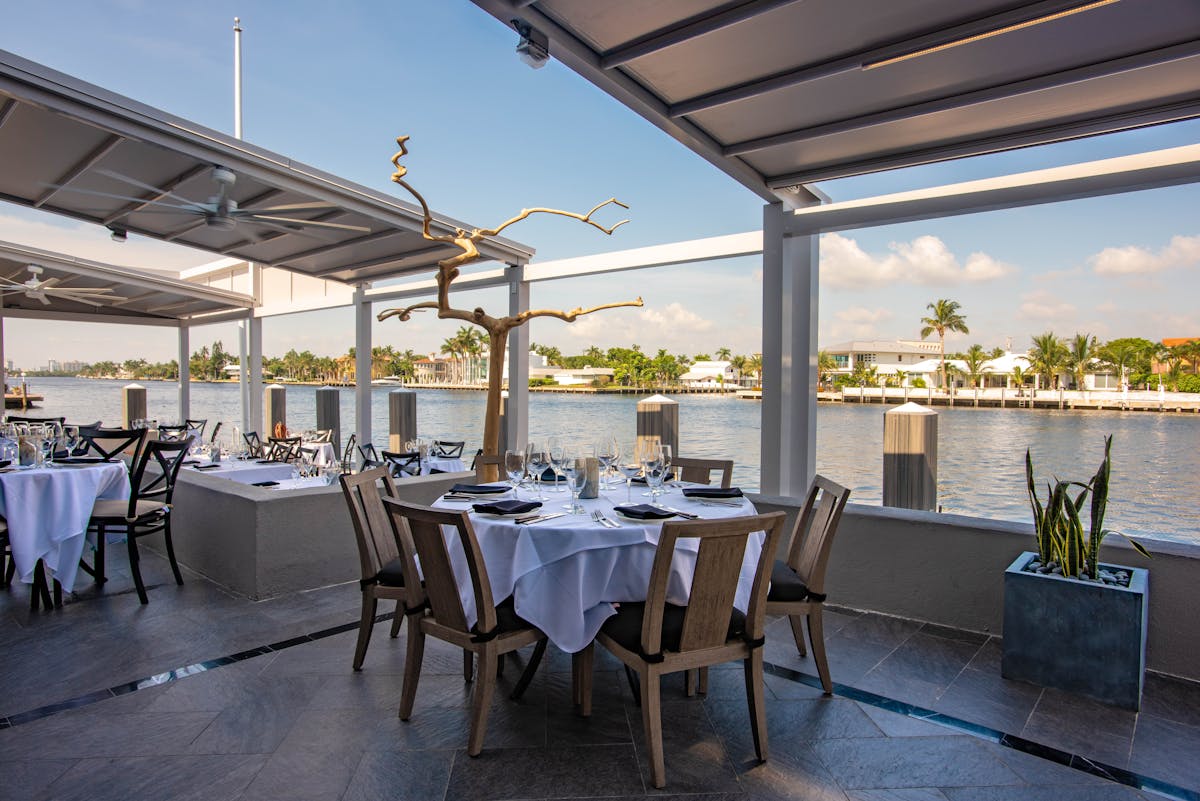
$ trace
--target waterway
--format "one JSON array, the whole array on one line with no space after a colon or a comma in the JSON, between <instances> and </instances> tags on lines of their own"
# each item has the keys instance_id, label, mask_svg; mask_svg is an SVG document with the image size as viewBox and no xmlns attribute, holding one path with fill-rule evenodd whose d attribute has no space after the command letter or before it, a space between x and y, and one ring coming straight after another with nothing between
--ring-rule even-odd
<instances>
[{"instance_id":1,"label":"waterway","mask_svg":"<svg viewBox=\"0 0 1200 801\"><path fill-rule=\"evenodd\" d=\"M1027 522L1029 513L1024 474L1025 449L1030 447L1039 479L1089 480L1103 457L1103 437L1112 434L1114 463L1108 527L1142 537L1200 543L1200 415L1111 411L939 408L938 502L944 512ZM881 503L883 413L889 406L826 403L817 409L818 471L852 488L851 503ZM760 403L730 397L680 394L680 453L691 456L733 458L736 484L750 491L759 484ZM556 435L584 445L603 435L616 436L623 447L631 447L635 433L637 396L619 396L530 393L530 435L535 438ZM41 378L30 380L30 390L47 398L31 415L66 416L71 421L116 423L121 417L121 381ZM481 440L484 392L418 390L418 427L422 436L467 441L467 453L473 453ZM237 384L191 384L192 417L223 421L228 431L240 420L240 396ZM286 396L289 428L302 429L315 427L315 386L288 386ZM145 381L150 416L164 422L176 418L177 384ZM373 390L372 427L377 448L387 443L387 387ZM343 440L354 428L354 390L342 389L341 414Z\"/></svg>"}]
</instances>

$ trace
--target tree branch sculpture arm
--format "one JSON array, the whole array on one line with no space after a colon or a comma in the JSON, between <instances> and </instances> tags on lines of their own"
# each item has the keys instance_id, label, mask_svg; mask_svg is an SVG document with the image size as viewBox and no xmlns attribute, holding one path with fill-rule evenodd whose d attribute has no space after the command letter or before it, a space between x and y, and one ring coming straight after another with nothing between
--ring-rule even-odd
<instances>
[{"instance_id":1,"label":"tree branch sculpture arm","mask_svg":"<svg viewBox=\"0 0 1200 801\"><path fill-rule=\"evenodd\" d=\"M504 222L492 229L476 229L476 233L486 236L495 236L508 227L537 213L542 213L558 215L576 219L594 227L608 235L612 234L617 228L629 222L629 219L622 220L609 227L604 226L591 219L592 215L600 209L611 204L626 209L630 207L613 197L594 206L587 214L582 214L560 210L537 207L539 208L524 209L516 216Z\"/></svg>"},{"instance_id":2,"label":"tree branch sculpture arm","mask_svg":"<svg viewBox=\"0 0 1200 801\"><path fill-rule=\"evenodd\" d=\"M588 308L577 307L569 312L545 309L539 310L529 310L522 312L510 319L514 320L514 327L523 324L528 320L537 317L552 317L568 322L574 322L578 317L607 309L623 307L640 307L644 306L642 298L638 296L635 300L604 304Z\"/></svg>"}]
</instances>

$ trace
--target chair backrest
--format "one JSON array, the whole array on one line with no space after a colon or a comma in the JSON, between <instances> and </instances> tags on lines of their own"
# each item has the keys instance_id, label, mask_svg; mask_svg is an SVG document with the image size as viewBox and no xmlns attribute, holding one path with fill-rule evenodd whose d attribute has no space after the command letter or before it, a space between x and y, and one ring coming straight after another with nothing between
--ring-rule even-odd
<instances>
[{"instance_id":1,"label":"chair backrest","mask_svg":"<svg viewBox=\"0 0 1200 801\"><path fill-rule=\"evenodd\" d=\"M377 467L383 464L372 442L367 442L358 446L358 448L362 461L362 468Z\"/></svg>"},{"instance_id":2,"label":"chair backrest","mask_svg":"<svg viewBox=\"0 0 1200 801\"><path fill-rule=\"evenodd\" d=\"M662 652L662 627L672 562L677 541L692 538L699 539L696 565L679 645L680 652L716 647L725 644L748 539L753 532L765 531L766 535L757 564L746 615L746 639L752 641L762 638L765 621L765 606L775 548L780 537L785 516L781 511L761 515L711 520L667 522L663 525L650 577L643 621L641 646L645 655L658 654Z\"/></svg>"},{"instance_id":3,"label":"chair backrest","mask_svg":"<svg viewBox=\"0 0 1200 801\"><path fill-rule=\"evenodd\" d=\"M351 514L360 558L361 578L366 581L374 578L385 565L400 556L400 544L395 534L380 493L379 482L383 482L383 493L390 498L396 495L395 484L386 467L378 467L352 475L341 475L339 480Z\"/></svg>"},{"instance_id":4,"label":"chair backrest","mask_svg":"<svg viewBox=\"0 0 1200 801\"><path fill-rule=\"evenodd\" d=\"M172 441L186 439L189 435L189 427L185 424L160 424L158 427L158 439L162 441Z\"/></svg>"},{"instance_id":5,"label":"chair backrest","mask_svg":"<svg viewBox=\"0 0 1200 801\"><path fill-rule=\"evenodd\" d=\"M182 440L174 441L153 440L146 443L140 458L136 461L131 480L131 492L129 506L129 517L136 517L136 501L149 499L160 500L165 504L171 504L173 491L180 468L187 455L192 441L191 437L186 437ZM148 468L153 463L157 468L157 472L149 472Z\"/></svg>"},{"instance_id":6,"label":"chair backrest","mask_svg":"<svg viewBox=\"0 0 1200 801\"><path fill-rule=\"evenodd\" d=\"M209 442L210 445L215 444L222 426L222 422L220 421L215 423ZM200 439L203 435L203 431L201 430L199 437Z\"/></svg>"},{"instance_id":7,"label":"chair backrest","mask_svg":"<svg viewBox=\"0 0 1200 801\"><path fill-rule=\"evenodd\" d=\"M402 453L382 451L381 455L384 462L392 472L393 476L399 477L403 475L412 476L421 475L421 460L419 451L404 452Z\"/></svg>"},{"instance_id":8,"label":"chair backrest","mask_svg":"<svg viewBox=\"0 0 1200 801\"><path fill-rule=\"evenodd\" d=\"M198 442L202 440L207 423L207 419L187 419L184 421L187 429L190 434L194 434Z\"/></svg>"},{"instance_id":9,"label":"chair backrest","mask_svg":"<svg viewBox=\"0 0 1200 801\"><path fill-rule=\"evenodd\" d=\"M262 442L257 432L251 431L243 433L243 438L250 452L250 456L262 458L264 454Z\"/></svg>"},{"instance_id":10,"label":"chair backrest","mask_svg":"<svg viewBox=\"0 0 1200 801\"><path fill-rule=\"evenodd\" d=\"M333 433L332 429L317 429L309 441L313 443L331 443Z\"/></svg>"},{"instance_id":11,"label":"chair backrest","mask_svg":"<svg viewBox=\"0 0 1200 801\"><path fill-rule=\"evenodd\" d=\"M112 461L119 458L120 454L132 447L131 464L136 467L148 430L144 428L126 429L108 428L97 427L80 428L80 434L87 444L87 450L93 450L105 460Z\"/></svg>"},{"instance_id":12,"label":"chair backrest","mask_svg":"<svg viewBox=\"0 0 1200 801\"><path fill-rule=\"evenodd\" d=\"M823 595L825 574L835 532L850 494L850 490L817 474L813 480L806 498L806 502L796 522L793 532L787 563L799 576L811 593Z\"/></svg>"},{"instance_id":13,"label":"chair backrest","mask_svg":"<svg viewBox=\"0 0 1200 801\"><path fill-rule=\"evenodd\" d=\"M475 631L481 634L493 632L497 625L496 611L489 578L479 545L466 511L443 510L406 503L393 498L387 498L383 502L398 530L406 529L416 553L424 581L424 595L433 616L442 625L461 632L469 632L456 578L451 565L451 559L443 527L454 528L454 537L461 545L472 584L477 620ZM406 573L406 586L412 586ZM410 597L420 605L417 596ZM419 584L413 588L419 592Z\"/></svg>"},{"instance_id":14,"label":"chair backrest","mask_svg":"<svg viewBox=\"0 0 1200 801\"><path fill-rule=\"evenodd\" d=\"M52 423L65 424L65 417L34 417L11 415L6 415L6 422L13 423L43 424Z\"/></svg>"},{"instance_id":15,"label":"chair backrest","mask_svg":"<svg viewBox=\"0 0 1200 801\"><path fill-rule=\"evenodd\" d=\"M706 459L682 457L675 457L672 461L672 466L675 470L680 480L694 483L711 484L711 472L715 470L721 471L721 478L720 487L728 489L731 485L732 480L733 460L726 460Z\"/></svg>"},{"instance_id":16,"label":"chair backrest","mask_svg":"<svg viewBox=\"0 0 1200 801\"><path fill-rule=\"evenodd\" d=\"M356 440L356 434L352 433L348 439L341 460L341 467L343 472L353 472L353 457Z\"/></svg>"},{"instance_id":17,"label":"chair backrest","mask_svg":"<svg viewBox=\"0 0 1200 801\"><path fill-rule=\"evenodd\" d=\"M267 458L275 459L279 461L293 461L299 458L301 438L298 436L293 437L271 437L269 441L271 448Z\"/></svg>"},{"instance_id":18,"label":"chair backrest","mask_svg":"<svg viewBox=\"0 0 1200 801\"><path fill-rule=\"evenodd\" d=\"M465 441L446 441L434 440L431 455L446 458L461 458L465 445Z\"/></svg>"},{"instance_id":19,"label":"chair backrest","mask_svg":"<svg viewBox=\"0 0 1200 801\"><path fill-rule=\"evenodd\" d=\"M477 454L472 466L476 473L477 480L481 482L490 480L494 480L498 476L503 476L504 473L503 468L504 459L503 455L489 455L481 453ZM487 468L494 465L497 469L497 473L491 476L487 475Z\"/></svg>"}]
</instances>

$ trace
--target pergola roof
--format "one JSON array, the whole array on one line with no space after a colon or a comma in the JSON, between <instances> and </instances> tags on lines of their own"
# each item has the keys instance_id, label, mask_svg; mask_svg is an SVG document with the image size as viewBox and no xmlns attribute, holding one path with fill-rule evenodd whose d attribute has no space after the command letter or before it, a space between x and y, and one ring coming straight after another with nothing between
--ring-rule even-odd
<instances>
[{"instance_id":1,"label":"pergola roof","mask_svg":"<svg viewBox=\"0 0 1200 801\"><path fill-rule=\"evenodd\" d=\"M418 207L113 93L0 50L0 199L244 260L353 284L430 271L438 260L460 253L457 248L421 238L422 215ZM204 216L165 210L153 201L205 203L217 191L212 168L218 165L232 171L237 179L228 194L241 208L324 203L326 207L288 210L282 216L362 227L368 231L310 227L298 231L239 223L229 231L206 223ZM522 265L532 257L533 249L498 236L479 245L486 258ZM435 213L434 233L444 234L468 225ZM132 196L137 202L104 196Z\"/></svg>"},{"instance_id":2,"label":"pergola roof","mask_svg":"<svg viewBox=\"0 0 1200 801\"><path fill-rule=\"evenodd\" d=\"M1057 141L1200 116L1200 4L1192 0L971 0L683 0L649 3L636 0L472 0L508 25L519 19L549 37L549 53L768 200L802 200L792 187L812 182Z\"/></svg>"},{"instance_id":3,"label":"pergola roof","mask_svg":"<svg viewBox=\"0 0 1200 801\"><path fill-rule=\"evenodd\" d=\"M97 322L177 325L182 321L200 321L208 315L252 309L256 300L248 295L199 285L145 271L105 264L76 257L0 241L0 276L22 283L30 276L26 265L34 264L44 268L40 279L58 279L55 288L72 289L109 288L112 295L95 298L101 305L95 307L59 296L52 292L46 293L44 303L36 297L27 297L23 291L5 288L0 303L4 316Z\"/></svg>"}]
</instances>

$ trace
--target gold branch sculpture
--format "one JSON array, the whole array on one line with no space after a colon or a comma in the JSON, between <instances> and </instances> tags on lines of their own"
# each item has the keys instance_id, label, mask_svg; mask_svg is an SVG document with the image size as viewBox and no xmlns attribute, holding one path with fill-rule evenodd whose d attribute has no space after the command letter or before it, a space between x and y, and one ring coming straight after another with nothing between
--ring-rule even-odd
<instances>
[{"instance_id":1,"label":"gold branch sculpture","mask_svg":"<svg viewBox=\"0 0 1200 801\"><path fill-rule=\"evenodd\" d=\"M457 319L479 326L487 332L489 341L488 389L483 444L484 454L497 455L499 439L499 415L504 353L509 332L536 317L551 317L570 323L582 316L606 309L622 307L642 307L642 299L604 304L587 308L578 307L569 311L544 309L528 310L512 316L494 317L478 307L471 311L453 308L450 303L450 285L460 275L458 267L484 258L478 249L478 243L535 214L552 214L576 219L609 235L629 220L622 220L608 228L591 218L595 213L609 205L629 208L614 197L598 204L585 214L546 208L523 209L519 214L491 229L455 229L453 234L434 234L431 230L432 216L428 205L422 195L403 179L408 169L399 163L408 152L406 145L409 136L401 136L397 140L400 150L391 158L396 170L390 178L412 195L419 203L423 212L422 236L427 240L452 244L462 252L438 262L437 284L438 288L437 300L417 303L404 308L386 310L377 315L380 322L394 316L401 321L409 320L414 312L435 309L440 319Z\"/></svg>"}]
</instances>

